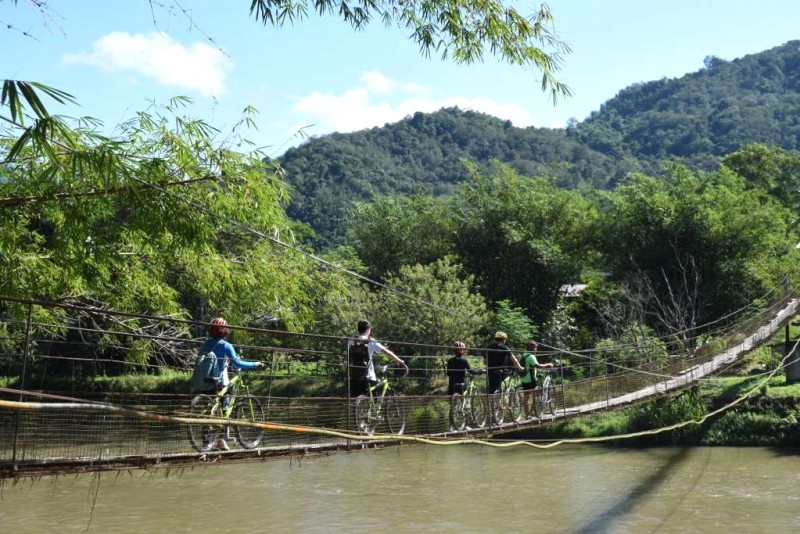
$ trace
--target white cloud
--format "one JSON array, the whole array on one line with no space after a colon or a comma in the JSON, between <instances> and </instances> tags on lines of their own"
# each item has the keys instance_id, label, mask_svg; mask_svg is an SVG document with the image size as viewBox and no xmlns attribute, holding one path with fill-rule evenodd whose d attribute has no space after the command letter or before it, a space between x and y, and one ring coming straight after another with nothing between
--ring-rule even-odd
<instances>
[{"instance_id":1,"label":"white cloud","mask_svg":"<svg viewBox=\"0 0 800 534\"><path fill-rule=\"evenodd\" d=\"M195 91L204 96L219 96L225 92L225 73L232 65L228 58L219 50L203 43L195 43L188 46L175 41L165 33L137 34L133 35L123 32L112 32L102 37L93 43L93 49L91 53L69 54L64 56L64 61L70 63L80 63L99 67L110 72L134 72L148 77L163 85Z\"/></svg>"},{"instance_id":2,"label":"white cloud","mask_svg":"<svg viewBox=\"0 0 800 534\"><path fill-rule=\"evenodd\" d=\"M377 93L389 93L392 89L394 85L394 82L377 71L366 71L362 74L361 79L366 85L369 91Z\"/></svg>"},{"instance_id":3,"label":"white cloud","mask_svg":"<svg viewBox=\"0 0 800 534\"><path fill-rule=\"evenodd\" d=\"M523 107L514 102L499 102L484 98L470 98L457 96L440 99L429 96L430 91L424 87L413 83L399 83L375 71L368 71L363 73L360 79L361 84L338 95L329 93L315 92L299 99L291 109L309 122L315 123L314 134L328 133L333 131L350 132L398 121L416 112L433 112L445 107L457 106L461 109L483 112L510 121L516 126L521 127L538 125Z\"/></svg>"}]
</instances>

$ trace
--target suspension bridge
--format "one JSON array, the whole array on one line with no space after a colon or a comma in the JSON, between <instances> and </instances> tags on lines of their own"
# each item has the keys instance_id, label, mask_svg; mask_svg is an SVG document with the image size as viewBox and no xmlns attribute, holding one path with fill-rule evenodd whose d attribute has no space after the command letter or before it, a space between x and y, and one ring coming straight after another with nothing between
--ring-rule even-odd
<instances>
[{"instance_id":1,"label":"suspension bridge","mask_svg":"<svg viewBox=\"0 0 800 534\"><path fill-rule=\"evenodd\" d=\"M248 358L267 362L268 387L256 395L264 410L263 436L255 447L199 452L191 445L187 430L193 421L192 394L82 391L69 388L70 383L84 383L87 372L102 376L137 365L164 375L164 368L187 368L186 359L196 354L200 337L187 338L185 331L202 332L202 324L63 304L46 304L14 299L0 299L6 310L12 303L21 313L0 317L2 329L0 361L8 374L19 379L0 388L0 477L160 466L184 466L204 463L336 452L409 442L452 443L458 440L489 443L495 436L563 419L613 409L682 390L736 363L742 356L772 340L798 314L799 300L783 294L758 308L750 307L703 329L703 344L693 338L691 351L679 342L670 346L669 356L628 367L616 361L595 359L589 354L565 351L572 365L561 367L554 386L555 413L498 424L489 417L485 427L452 431L449 398L433 387L442 376L445 347L428 347L429 355L415 346L414 357L423 362L400 385L406 420L403 435L394 435L381 427L371 436L359 431L355 423L353 405L342 384L340 395L302 396L277 391L280 380L301 373L307 383L341 381L345 338L319 335L309 336L255 328L242 329L237 346ZM57 325L38 320L37 309L56 309L73 320ZM144 342L152 354L161 355L158 364L132 361ZM63 388L44 387L55 374L69 379ZM173 372L175 382L188 382L188 373ZM472 355L478 362L483 356L477 348ZM391 343L398 353L402 342Z\"/></svg>"}]
</instances>

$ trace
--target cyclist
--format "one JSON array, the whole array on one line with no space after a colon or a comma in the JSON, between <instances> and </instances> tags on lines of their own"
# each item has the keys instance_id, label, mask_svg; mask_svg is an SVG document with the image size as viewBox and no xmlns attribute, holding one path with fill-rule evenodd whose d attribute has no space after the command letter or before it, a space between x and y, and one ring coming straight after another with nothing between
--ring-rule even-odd
<instances>
[{"instance_id":1,"label":"cyclist","mask_svg":"<svg viewBox=\"0 0 800 534\"><path fill-rule=\"evenodd\" d=\"M470 365L466 359L467 347L463 341L455 341L454 346L455 355L447 361L446 370L449 382L448 385L448 395L452 395L457 392L462 394L465 389L465 378L466 374L470 369Z\"/></svg>"},{"instance_id":2,"label":"cyclist","mask_svg":"<svg viewBox=\"0 0 800 534\"><path fill-rule=\"evenodd\" d=\"M500 389L503 380L510 369L509 362L521 373L524 369L519 362L511 350L506 344L508 337L506 333L502 331L497 331L494 337L494 341L488 346L486 354L488 393L493 393Z\"/></svg>"},{"instance_id":3,"label":"cyclist","mask_svg":"<svg viewBox=\"0 0 800 534\"><path fill-rule=\"evenodd\" d=\"M230 365L237 369L245 369L249 370L263 367L264 363L260 361L249 361L239 358L232 344L225 340L230 334L230 329L226 320L221 317L213 318L208 327L209 338L205 341L200 350L201 354L210 352L214 352L217 357L216 365L217 365L216 373L219 378L216 385L217 392L221 390L230 383L228 371ZM229 429L226 428L225 436L220 438L216 448L224 450L230 450L224 438L229 438ZM222 401L224 408L228 403L231 392L228 391Z\"/></svg>"},{"instance_id":4,"label":"cyclist","mask_svg":"<svg viewBox=\"0 0 800 534\"><path fill-rule=\"evenodd\" d=\"M350 397L354 398L360 395L368 393L368 387L377 383L377 376L375 370L373 358L375 353L384 353L401 366L408 372L408 367L403 360L386 347L371 337L371 324L366 320L362 320L357 323L358 338L348 340L347 348L349 357L348 372L350 387Z\"/></svg>"},{"instance_id":5,"label":"cyclist","mask_svg":"<svg viewBox=\"0 0 800 534\"><path fill-rule=\"evenodd\" d=\"M538 385L537 376L537 369L554 368L554 363L539 363L535 354L538 350L538 343L533 340L527 340L525 344L526 349L521 358L524 370L521 376L521 382L526 398L525 405L530 407L530 391L534 390Z\"/></svg>"}]
</instances>

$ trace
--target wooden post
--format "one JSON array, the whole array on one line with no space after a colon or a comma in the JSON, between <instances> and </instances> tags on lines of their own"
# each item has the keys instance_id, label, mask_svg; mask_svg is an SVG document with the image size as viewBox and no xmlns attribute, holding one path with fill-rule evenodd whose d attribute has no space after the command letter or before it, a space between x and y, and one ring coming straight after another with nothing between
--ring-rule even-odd
<instances>
[{"instance_id":1,"label":"wooden post","mask_svg":"<svg viewBox=\"0 0 800 534\"><path fill-rule=\"evenodd\" d=\"M798 358L798 351L794 351L792 355L787 358L785 369L786 384L800 382L800 358ZM784 356L787 356L793 348L793 345L790 339L790 323L787 323L785 331Z\"/></svg>"},{"instance_id":2,"label":"wooden post","mask_svg":"<svg viewBox=\"0 0 800 534\"><path fill-rule=\"evenodd\" d=\"M30 339L32 324L32 303L28 304L26 323L25 336L23 347L23 364L20 381L20 390L24 391L26 387L26 378L28 362L30 354ZM16 414L14 438L12 452L12 471L17 471L17 453L21 416L21 412L19 409ZM19 396L19 402L23 401L23 392Z\"/></svg>"},{"instance_id":3,"label":"wooden post","mask_svg":"<svg viewBox=\"0 0 800 534\"><path fill-rule=\"evenodd\" d=\"M798 357L798 351L794 351L794 353L787 359L785 369L786 384L800 382L800 360ZM790 332L791 320L789 320L785 327L784 356L788 356L793 347L790 338ZM789 290L788 275L787 273L784 283L785 296L787 303L789 296Z\"/></svg>"}]
</instances>

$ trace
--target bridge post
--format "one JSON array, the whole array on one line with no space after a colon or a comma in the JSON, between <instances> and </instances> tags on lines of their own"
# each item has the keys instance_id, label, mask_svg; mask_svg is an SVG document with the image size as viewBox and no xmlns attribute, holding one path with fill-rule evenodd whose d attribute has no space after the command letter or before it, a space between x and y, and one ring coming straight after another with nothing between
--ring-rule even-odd
<instances>
[{"instance_id":1,"label":"bridge post","mask_svg":"<svg viewBox=\"0 0 800 534\"><path fill-rule=\"evenodd\" d=\"M785 369L786 384L800 382L800 355L799 351L793 349L794 347L790 339L790 320L785 327L785 333L784 356L788 356ZM792 352L791 356L788 355Z\"/></svg>"},{"instance_id":2,"label":"bridge post","mask_svg":"<svg viewBox=\"0 0 800 534\"><path fill-rule=\"evenodd\" d=\"M20 390L24 391L26 388L26 380L27 368L30 355L30 342L32 323L32 308L33 304L30 301L28 304L25 331L25 335L23 349L23 364L20 379ZM12 454L11 471L17 471L17 452L22 410L17 410L16 415L14 436L12 450ZM19 396L19 402L23 401L23 392Z\"/></svg>"}]
</instances>

